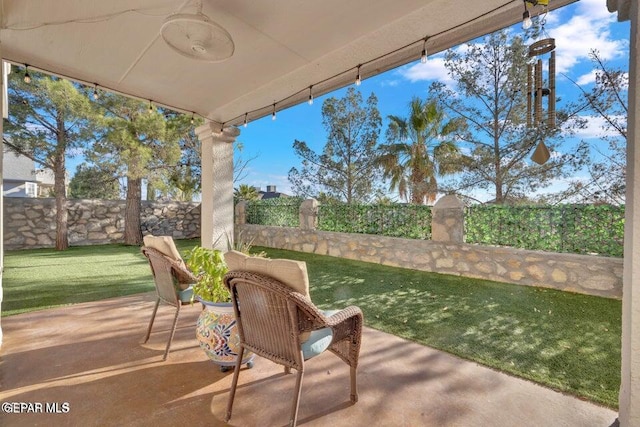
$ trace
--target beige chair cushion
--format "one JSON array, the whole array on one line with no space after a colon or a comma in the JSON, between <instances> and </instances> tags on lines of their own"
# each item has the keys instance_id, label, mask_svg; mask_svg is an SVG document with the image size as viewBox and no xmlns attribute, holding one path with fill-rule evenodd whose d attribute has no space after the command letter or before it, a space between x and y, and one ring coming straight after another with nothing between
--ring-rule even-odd
<instances>
[{"instance_id":1,"label":"beige chair cushion","mask_svg":"<svg viewBox=\"0 0 640 427\"><path fill-rule=\"evenodd\" d=\"M147 235L143 237L144 245L157 250L166 256L179 262L184 263L176 247L172 237L168 236L159 236Z\"/></svg>"},{"instance_id":2,"label":"beige chair cushion","mask_svg":"<svg viewBox=\"0 0 640 427\"><path fill-rule=\"evenodd\" d=\"M309 292L309 281L305 262L285 259L271 259L259 257L252 257L238 251L233 250L225 253L225 260L230 271L239 270L262 274L274 278L310 299Z\"/></svg>"}]
</instances>

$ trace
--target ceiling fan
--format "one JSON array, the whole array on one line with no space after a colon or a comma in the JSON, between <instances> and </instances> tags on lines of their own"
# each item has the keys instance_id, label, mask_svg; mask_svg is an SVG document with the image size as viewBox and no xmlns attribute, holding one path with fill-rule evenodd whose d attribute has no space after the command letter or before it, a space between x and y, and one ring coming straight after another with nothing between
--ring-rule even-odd
<instances>
[{"instance_id":1,"label":"ceiling fan","mask_svg":"<svg viewBox=\"0 0 640 427\"><path fill-rule=\"evenodd\" d=\"M169 47L178 53L189 58L209 62L220 62L229 58L233 55L235 48L231 35L222 27L215 22L211 21L209 17L202 13L202 1L198 0L196 13L180 13L171 15L166 18L160 30L162 37Z\"/></svg>"}]
</instances>

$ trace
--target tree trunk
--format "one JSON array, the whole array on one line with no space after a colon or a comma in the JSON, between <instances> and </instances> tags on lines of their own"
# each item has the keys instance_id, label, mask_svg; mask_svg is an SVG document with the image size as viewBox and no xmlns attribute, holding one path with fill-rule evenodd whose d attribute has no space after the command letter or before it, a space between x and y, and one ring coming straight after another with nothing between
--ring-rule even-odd
<instances>
[{"instance_id":1,"label":"tree trunk","mask_svg":"<svg viewBox=\"0 0 640 427\"><path fill-rule=\"evenodd\" d=\"M54 188L56 204L56 241L55 248L60 251L68 249L69 245L68 240L68 231L67 227L68 217L65 180L65 167L64 152L61 156L55 155L58 157L62 157L56 160L54 170Z\"/></svg>"},{"instance_id":2,"label":"tree trunk","mask_svg":"<svg viewBox=\"0 0 640 427\"><path fill-rule=\"evenodd\" d=\"M125 220L124 243L128 245L142 245L142 236L140 219L141 205L141 195L142 179L140 178L133 179L128 177L127 182L126 204L125 211Z\"/></svg>"},{"instance_id":3,"label":"tree trunk","mask_svg":"<svg viewBox=\"0 0 640 427\"><path fill-rule=\"evenodd\" d=\"M55 249L61 251L68 249L69 245L68 240L68 231L67 226L68 216L66 194L66 167L65 162L66 140L66 135L64 125L64 117L59 114L57 118L57 127L58 131L57 136L57 146L54 155L53 169L54 175L54 189L56 204L56 240Z\"/></svg>"}]
</instances>

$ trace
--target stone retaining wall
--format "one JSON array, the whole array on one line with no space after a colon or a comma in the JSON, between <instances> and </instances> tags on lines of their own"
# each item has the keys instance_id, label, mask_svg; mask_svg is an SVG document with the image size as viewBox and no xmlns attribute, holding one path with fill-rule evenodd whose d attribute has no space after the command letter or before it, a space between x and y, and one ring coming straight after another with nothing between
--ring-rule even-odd
<instances>
[{"instance_id":1,"label":"stone retaining wall","mask_svg":"<svg viewBox=\"0 0 640 427\"><path fill-rule=\"evenodd\" d=\"M550 288L612 298L622 298L623 259L619 258L555 253L509 248L464 244L464 204L454 196L444 196L432 209L431 240L404 239L375 235L351 234L317 231L318 203L312 199L303 202L300 208L300 228L272 227L246 224L246 202L240 202L236 207L236 238L258 245L333 256L425 271L456 275L524 285Z\"/></svg>"},{"instance_id":2,"label":"stone retaining wall","mask_svg":"<svg viewBox=\"0 0 640 427\"><path fill-rule=\"evenodd\" d=\"M55 243L55 199L4 198L4 245L5 250L54 247ZM68 235L70 244L75 246L96 244L123 243L125 200L115 200L83 199L85 200L68 200ZM200 236L200 204L191 202L150 202L142 201L141 224L143 234L170 235L176 239L196 238Z\"/></svg>"},{"instance_id":3,"label":"stone retaining wall","mask_svg":"<svg viewBox=\"0 0 640 427\"><path fill-rule=\"evenodd\" d=\"M425 271L456 275L524 285L544 287L580 293L619 299L622 295L623 259L616 258L522 250L518 249L412 239L406 239L374 235L327 232L306 229L240 224L236 226L236 238L256 245L339 257Z\"/></svg>"},{"instance_id":4,"label":"stone retaining wall","mask_svg":"<svg viewBox=\"0 0 640 427\"><path fill-rule=\"evenodd\" d=\"M433 241L360 234L352 234L317 231L317 202L309 201L301 207L301 228L274 227L244 224L242 202L236 208L236 237L256 245L321 254L426 271L458 275L518 284L551 288L613 298L622 298L623 259L618 258L554 253L475 245L462 243L463 218L459 215L457 202L450 199L434 207ZM45 247L53 247L55 240L55 199L42 199L4 198L4 237L6 250ZM70 245L121 243L123 238L125 201L69 200L68 204ZM142 234L170 235L177 239L200 237L200 207L198 203L184 202L142 202Z\"/></svg>"}]
</instances>

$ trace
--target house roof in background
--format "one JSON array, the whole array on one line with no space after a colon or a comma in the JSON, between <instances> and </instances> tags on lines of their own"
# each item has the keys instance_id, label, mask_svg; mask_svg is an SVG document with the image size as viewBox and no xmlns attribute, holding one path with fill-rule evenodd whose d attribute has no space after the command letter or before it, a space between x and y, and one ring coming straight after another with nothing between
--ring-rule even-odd
<instances>
[{"instance_id":1,"label":"house roof in background","mask_svg":"<svg viewBox=\"0 0 640 427\"><path fill-rule=\"evenodd\" d=\"M3 144L3 149L4 153L3 157L2 174L3 180L12 181L23 181L36 182L35 164L33 160L25 156L16 153L10 150L7 146Z\"/></svg>"}]
</instances>

